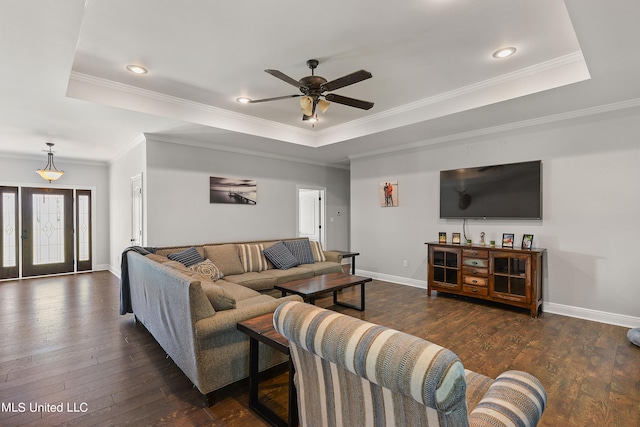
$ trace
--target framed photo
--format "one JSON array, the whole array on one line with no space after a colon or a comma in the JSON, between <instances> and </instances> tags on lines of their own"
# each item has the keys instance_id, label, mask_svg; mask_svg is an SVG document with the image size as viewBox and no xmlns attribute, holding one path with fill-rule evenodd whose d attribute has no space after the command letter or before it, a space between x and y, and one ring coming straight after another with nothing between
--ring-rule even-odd
<instances>
[{"instance_id":1,"label":"framed photo","mask_svg":"<svg viewBox=\"0 0 640 427\"><path fill-rule=\"evenodd\" d=\"M447 233L445 232L439 232L439 243L446 243L447 239Z\"/></svg>"},{"instance_id":2,"label":"framed photo","mask_svg":"<svg viewBox=\"0 0 640 427\"><path fill-rule=\"evenodd\" d=\"M532 249L532 244L534 235L532 234L524 234L523 236L521 248L524 249Z\"/></svg>"},{"instance_id":3,"label":"framed photo","mask_svg":"<svg viewBox=\"0 0 640 427\"><path fill-rule=\"evenodd\" d=\"M219 177L210 177L209 190L209 195L210 203L246 204L253 205L257 204L257 185L255 180L249 179L242 179Z\"/></svg>"},{"instance_id":4,"label":"framed photo","mask_svg":"<svg viewBox=\"0 0 640 427\"><path fill-rule=\"evenodd\" d=\"M380 182L379 187L379 191L380 207L396 207L399 205L398 194L398 184L397 180L390 180L388 181Z\"/></svg>"},{"instance_id":5,"label":"framed photo","mask_svg":"<svg viewBox=\"0 0 640 427\"><path fill-rule=\"evenodd\" d=\"M460 234L459 232L457 233L452 233L452 243L455 244L460 244Z\"/></svg>"},{"instance_id":6,"label":"framed photo","mask_svg":"<svg viewBox=\"0 0 640 427\"><path fill-rule=\"evenodd\" d=\"M505 248L513 248L514 237L514 233L505 233L503 234L502 243L502 247Z\"/></svg>"}]
</instances>

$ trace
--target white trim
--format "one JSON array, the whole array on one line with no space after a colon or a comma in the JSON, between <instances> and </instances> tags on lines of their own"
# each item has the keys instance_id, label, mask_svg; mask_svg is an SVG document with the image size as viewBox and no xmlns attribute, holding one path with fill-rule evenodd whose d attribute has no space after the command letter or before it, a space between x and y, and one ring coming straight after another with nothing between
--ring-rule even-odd
<instances>
[{"instance_id":1,"label":"white trim","mask_svg":"<svg viewBox=\"0 0 640 427\"><path fill-rule=\"evenodd\" d=\"M581 319L630 328L640 327L640 317L631 316L572 306L548 302L543 302L543 312ZM411 279L403 277L356 269L356 274L374 279L410 286L427 289L427 281Z\"/></svg>"}]
</instances>

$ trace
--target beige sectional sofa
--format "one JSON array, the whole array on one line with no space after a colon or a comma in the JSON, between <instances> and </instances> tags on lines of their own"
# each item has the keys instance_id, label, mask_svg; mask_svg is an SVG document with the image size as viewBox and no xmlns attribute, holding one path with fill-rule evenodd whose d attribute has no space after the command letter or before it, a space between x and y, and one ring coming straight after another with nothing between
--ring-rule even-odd
<instances>
[{"instance_id":1,"label":"beige sectional sofa","mask_svg":"<svg viewBox=\"0 0 640 427\"><path fill-rule=\"evenodd\" d=\"M341 254L322 251L319 261L280 270L261 256L261 251L283 241L265 241L211 244L195 246L199 254L215 266L213 274L210 268L198 270L199 263L191 268L169 257L193 247L173 247L155 248L149 253L145 250L128 250L123 253L123 265L121 293L121 315L131 311L137 320L145 326L165 351L211 404L214 400L213 392L227 385L247 377L249 373L249 346L248 337L236 329L237 322L272 312L284 301L301 301L299 296L276 298L267 294L275 284L332 272L341 271ZM264 345L260 352L260 371L288 360L284 355ZM305 239L284 239L289 242L300 241Z\"/></svg>"}]
</instances>

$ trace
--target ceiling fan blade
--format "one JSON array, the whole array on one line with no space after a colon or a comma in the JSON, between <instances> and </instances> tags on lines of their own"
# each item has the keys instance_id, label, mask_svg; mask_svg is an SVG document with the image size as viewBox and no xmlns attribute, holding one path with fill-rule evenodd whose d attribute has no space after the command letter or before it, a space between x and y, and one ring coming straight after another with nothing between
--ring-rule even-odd
<instances>
[{"instance_id":1,"label":"ceiling fan blade","mask_svg":"<svg viewBox=\"0 0 640 427\"><path fill-rule=\"evenodd\" d=\"M372 77L372 74L369 72L364 70L360 70L355 72L323 84L320 87L320 91L331 91L350 85L354 84Z\"/></svg>"},{"instance_id":2,"label":"ceiling fan blade","mask_svg":"<svg viewBox=\"0 0 640 427\"><path fill-rule=\"evenodd\" d=\"M368 110L374 106L374 103L343 96L335 94L328 94L324 96L327 101L334 102L352 107Z\"/></svg>"},{"instance_id":3,"label":"ceiling fan blade","mask_svg":"<svg viewBox=\"0 0 640 427\"><path fill-rule=\"evenodd\" d=\"M277 78L281 79L281 80L294 86L297 88L303 87L298 81L277 70L267 69L264 71L266 72Z\"/></svg>"},{"instance_id":4,"label":"ceiling fan blade","mask_svg":"<svg viewBox=\"0 0 640 427\"><path fill-rule=\"evenodd\" d=\"M260 99L256 100L249 100L248 103L258 103L272 101L297 97L304 96L301 94L296 94L292 95L288 95L276 97Z\"/></svg>"}]
</instances>

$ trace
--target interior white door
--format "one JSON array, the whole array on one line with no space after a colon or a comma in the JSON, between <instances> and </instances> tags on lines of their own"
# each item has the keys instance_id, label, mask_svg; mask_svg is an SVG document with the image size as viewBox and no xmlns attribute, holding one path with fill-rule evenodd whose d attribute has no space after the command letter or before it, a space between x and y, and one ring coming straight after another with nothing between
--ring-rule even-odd
<instances>
[{"instance_id":1,"label":"interior white door","mask_svg":"<svg viewBox=\"0 0 640 427\"><path fill-rule=\"evenodd\" d=\"M318 241L322 243L322 202L323 190L317 189L299 188L298 201L299 212L298 225L298 237L306 237L313 241Z\"/></svg>"},{"instance_id":2,"label":"interior white door","mask_svg":"<svg viewBox=\"0 0 640 427\"><path fill-rule=\"evenodd\" d=\"M143 198L142 173L131 178L131 206L132 210L131 223L131 241L130 239L131 246L143 246Z\"/></svg>"}]
</instances>

